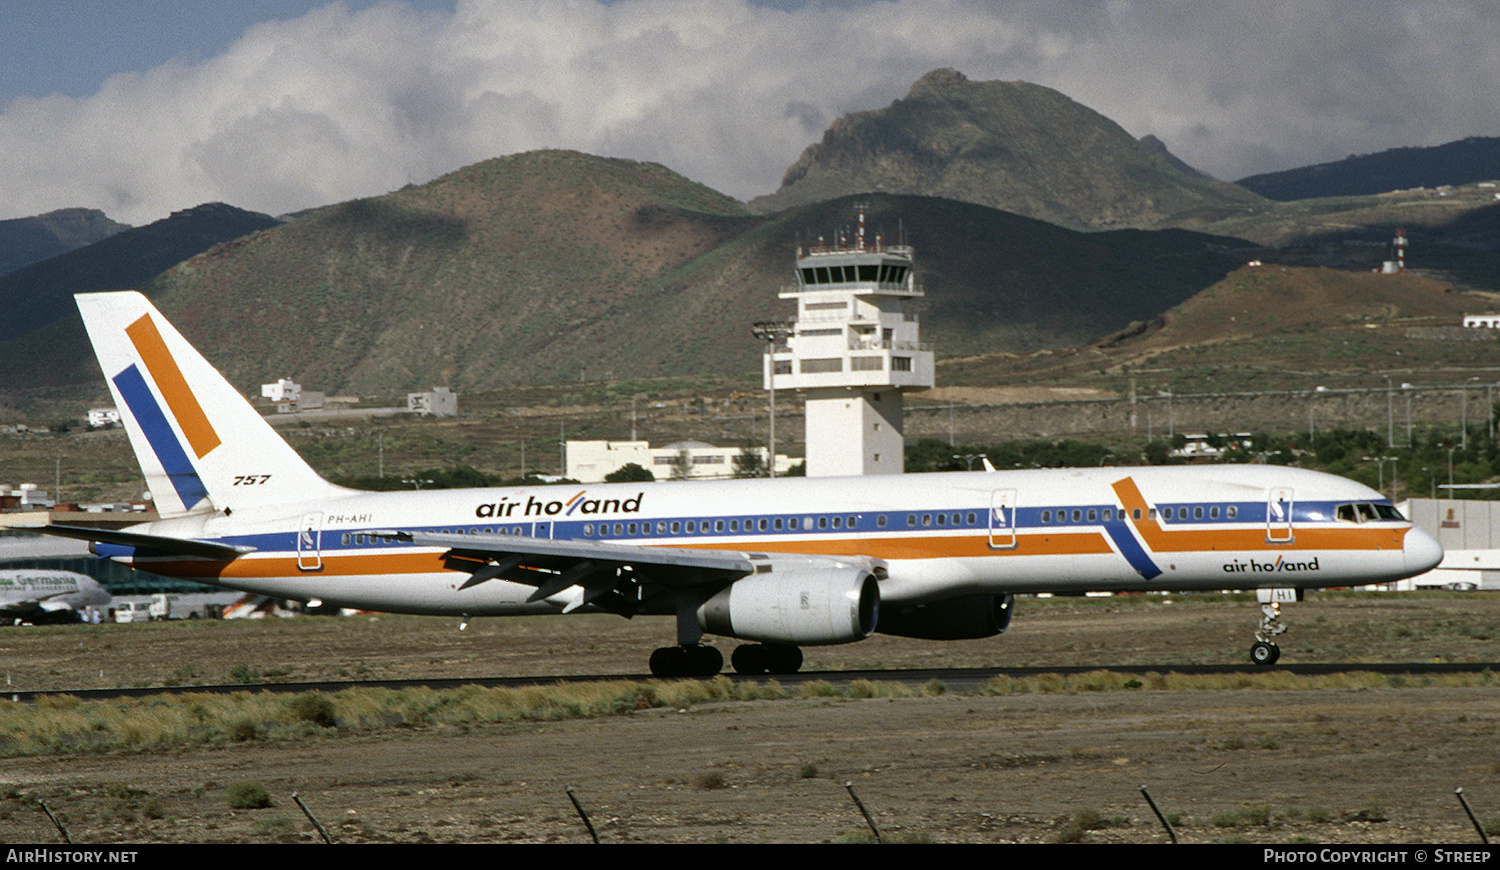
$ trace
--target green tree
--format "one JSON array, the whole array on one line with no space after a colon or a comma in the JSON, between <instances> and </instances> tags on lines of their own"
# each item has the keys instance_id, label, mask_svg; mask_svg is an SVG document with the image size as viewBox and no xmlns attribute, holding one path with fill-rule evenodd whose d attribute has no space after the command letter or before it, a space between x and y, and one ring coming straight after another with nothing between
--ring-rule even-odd
<instances>
[{"instance_id":1,"label":"green tree","mask_svg":"<svg viewBox=\"0 0 1500 870\"><path fill-rule=\"evenodd\" d=\"M655 475L649 470L636 463L629 463L606 475L604 480L611 483L624 482L648 482L655 481Z\"/></svg>"},{"instance_id":2,"label":"green tree","mask_svg":"<svg viewBox=\"0 0 1500 870\"><path fill-rule=\"evenodd\" d=\"M755 448L745 447L734 457L734 477L739 478L750 478L763 476L765 472L765 461Z\"/></svg>"}]
</instances>

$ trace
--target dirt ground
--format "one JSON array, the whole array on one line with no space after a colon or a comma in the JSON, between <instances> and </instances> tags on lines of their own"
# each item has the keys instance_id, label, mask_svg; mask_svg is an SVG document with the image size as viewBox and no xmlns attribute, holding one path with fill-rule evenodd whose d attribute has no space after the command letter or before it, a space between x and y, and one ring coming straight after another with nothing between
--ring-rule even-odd
<instances>
[{"instance_id":1,"label":"dirt ground","mask_svg":"<svg viewBox=\"0 0 1500 870\"><path fill-rule=\"evenodd\" d=\"M588 842L589 836L566 795L570 786L606 842L825 842L868 833L844 783L850 783L885 838L955 842L1164 842L1165 836L1138 790L1144 785L1186 841L1478 843L1453 791L1460 786L1482 820L1500 818L1500 688L1437 688L1412 678L1370 689L1134 691L1009 695L956 694L892 700L814 699L718 703L575 721L413 729L289 741L0 760L0 843L57 843L59 837L33 800L45 801L79 843L316 842L318 837L290 796L295 791L338 842ZM0 630L0 664L12 689L225 682L232 669L280 679L640 672L645 654L670 633L666 622L585 617L477 621L461 634L450 619L356 617L256 622ZM809 651L809 668L1239 662L1245 655L1257 608L1214 595L1174 600L1022 601L1013 628L1000 638L951 645L878 638L851 646ZM1325 596L1289 608L1283 661L1492 661L1500 631L1500 597L1394 595L1381 598ZM274 807L232 811L224 790L245 780L265 785Z\"/></svg>"}]
</instances>

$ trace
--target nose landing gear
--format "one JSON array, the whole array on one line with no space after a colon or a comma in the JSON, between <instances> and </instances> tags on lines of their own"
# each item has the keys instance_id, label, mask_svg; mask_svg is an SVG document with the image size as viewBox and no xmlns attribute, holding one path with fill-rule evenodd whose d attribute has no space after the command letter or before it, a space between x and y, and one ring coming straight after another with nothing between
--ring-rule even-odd
<instances>
[{"instance_id":1,"label":"nose landing gear","mask_svg":"<svg viewBox=\"0 0 1500 870\"><path fill-rule=\"evenodd\" d=\"M1280 649L1274 639L1287 630L1287 626L1280 620L1280 604L1301 600L1302 594L1300 590L1283 588L1257 589L1257 596L1260 602L1262 614L1260 626L1255 635L1256 641L1251 647L1250 656L1252 663L1261 666L1269 666L1275 664L1280 656Z\"/></svg>"}]
</instances>

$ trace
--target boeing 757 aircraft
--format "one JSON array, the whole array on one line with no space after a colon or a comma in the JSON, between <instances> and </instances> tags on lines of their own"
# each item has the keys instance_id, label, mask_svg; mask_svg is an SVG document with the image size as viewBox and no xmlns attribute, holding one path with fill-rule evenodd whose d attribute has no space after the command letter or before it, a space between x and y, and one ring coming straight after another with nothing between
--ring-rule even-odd
<instances>
[{"instance_id":1,"label":"boeing 757 aircraft","mask_svg":"<svg viewBox=\"0 0 1500 870\"><path fill-rule=\"evenodd\" d=\"M92 541L93 551L142 570L280 598L391 612L469 617L586 611L672 616L678 641L651 654L650 669L659 676L710 675L723 668L722 654L701 642L705 634L752 641L735 649L731 664L741 673L786 673L801 667L801 646L855 642L877 632L936 640L989 637L1008 627L1015 593L1262 589L1265 614L1251 656L1262 664L1276 661L1279 604L1310 588L1390 581L1427 571L1441 561L1441 546L1407 522L1381 494L1344 478L1277 466L1057 469L830 478L679 482L370 493L341 488L320 478L217 371L137 292L80 294L76 301L162 518L119 531L53 526L48 531Z\"/></svg>"}]
</instances>

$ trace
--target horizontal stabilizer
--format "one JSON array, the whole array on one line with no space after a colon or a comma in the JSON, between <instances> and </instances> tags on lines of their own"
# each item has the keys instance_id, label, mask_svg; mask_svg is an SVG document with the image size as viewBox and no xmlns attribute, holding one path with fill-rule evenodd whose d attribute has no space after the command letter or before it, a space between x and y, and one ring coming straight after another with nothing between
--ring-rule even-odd
<instances>
[{"instance_id":1,"label":"horizontal stabilizer","mask_svg":"<svg viewBox=\"0 0 1500 870\"><path fill-rule=\"evenodd\" d=\"M161 536L90 527L58 524L52 524L36 529L42 533L92 542L104 543L150 550L179 555L204 557L221 560L229 560L253 551L254 547L242 545L232 545L208 541Z\"/></svg>"}]
</instances>

